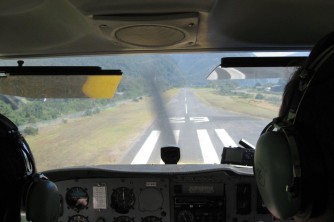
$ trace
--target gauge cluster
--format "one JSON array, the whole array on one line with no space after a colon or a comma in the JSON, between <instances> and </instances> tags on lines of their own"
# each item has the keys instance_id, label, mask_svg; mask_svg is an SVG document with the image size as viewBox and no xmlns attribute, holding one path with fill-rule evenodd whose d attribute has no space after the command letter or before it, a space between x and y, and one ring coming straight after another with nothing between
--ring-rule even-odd
<instances>
[{"instance_id":1,"label":"gauge cluster","mask_svg":"<svg viewBox=\"0 0 334 222\"><path fill-rule=\"evenodd\" d=\"M109 221L118 222L133 222L137 221L146 222L170 221L169 181L163 178L120 178L122 179L113 178L109 179L79 179L62 181L57 183L58 188L62 194L62 198L64 198L62 209L63 214L58 221L65 222L105 222Z\"/></svg>"},{"instance_id":2,"label":"gauge cluster","mask_svg":"<svg viewBox=\"0 0 334 222\"><path fill-rule=\"evenodd\" d=\"M160 168L148 165L143 172L135 172L100 169L74 169L62 171L55 171L46 175L56 183L61 195L61 214L58 221L63 222L203 222L247 222L272 221L272 217L264 206L257 190L252 172L235 172L216 166L211 169L204 169L197 171L184 170L180 167L174 169L170 167L163 172L164 168Z\"/></svg>"}]
</instances>

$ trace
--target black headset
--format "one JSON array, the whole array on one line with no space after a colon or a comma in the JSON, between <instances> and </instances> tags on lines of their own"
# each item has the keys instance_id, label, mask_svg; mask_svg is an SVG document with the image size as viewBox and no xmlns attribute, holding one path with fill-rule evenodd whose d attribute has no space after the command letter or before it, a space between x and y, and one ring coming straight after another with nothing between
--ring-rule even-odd
<instances>
[{"instance_id":1,"label":"black headset","mask_svg":"<svg viewBox=\"0 0 334 222\"><path fill-rule=\"evenodd\" d=\"M15 204L8 206L7 212L4 212L0 221L15 221L13 217L18 218L20 215L20 209L25 212L27 221L38 222L52 222L58 221L58 218L60 206L60 197L58 191L57 186L42 174L36 172L36 168L33 156L28 144L24 138L20 133L16 125L11 120L0 114L0 127L1 157L3 170L11 171L3 173L11 179L5 178L6 183L13 183L6 186L13 186L21 190L16 191L20 195L17 195L18 199L17 201L10 200ZM4 190L1 192L8 192L10 191Z\"/></svg>"},{"instance_id":2,"label":"black headset","mask_svg":"<svg viewBox=\"0 0 334 222\"><path fill-rule=\"evenodd\" d=\"M287 219L295 216L306 219L312 217L318 216L324 210L326 203L326 193L327 189L325 179L325 169L321 155L316 147L310 153L310 146L318 146L317 143L312 137L312 130L303 128L304 126L296 122L297 117L301 107L314 83L322 74L324 67L332 66L332 72L334 75L334 65L329 64L333 61L334 55L334 33L330 33L318 43L313 49L306 63L298 72L297 83L295 87L291 103L288 105L289 111L281 117L276 118L264 128L256 145L256 149L254 159L254 171L257 185L264 203L270 212L276 217L280 219ZM316 163L309 162L309 158L316 159ZM317 157L309 157L314 154Z\"/></svg>"}]
</instances>

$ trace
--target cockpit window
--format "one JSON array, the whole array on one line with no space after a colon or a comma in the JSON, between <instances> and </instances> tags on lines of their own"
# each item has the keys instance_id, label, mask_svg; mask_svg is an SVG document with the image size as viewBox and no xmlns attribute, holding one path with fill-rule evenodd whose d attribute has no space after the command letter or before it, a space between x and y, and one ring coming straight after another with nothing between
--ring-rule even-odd
<instances>
[{"instance_id":1,"label":"cockpit window","mask_svg":"<svg viewBox=\"0 0 334 222\"><path fill-rule=\"evenodd\" d=\"M124 74L113 98L107 99L59 98L27 98L3 94L0 98L1 112L15 122L31 147L39 171L66 167L117 164L163 164L160 155L160 148L171 145L180 147L180 164L219 164L223 147L237 147L240 139L244 139L250 143L255 145L261 131L270 120L277 116L284 87L290 75L278 75L283 72L271 68L262 73L261 78L247 78L248 73L253 73L259 70L247 71L248 69L233 70L237 75L246 76L246 78L216 78L211 79L207 76L219 65L222 57L239 57L264 56L269 54L251 53L198 53L194 54L158 54L103 56L93 56L35 59L25 60L24 66L73 66L80 65L99 66L106 69L120 69ZM0 66L17 65L15 60L2 60ZM286 53L282 56L300 56L300 53ZM296 70L290 68L289 72Z\"/></svg>"}]
</instances>

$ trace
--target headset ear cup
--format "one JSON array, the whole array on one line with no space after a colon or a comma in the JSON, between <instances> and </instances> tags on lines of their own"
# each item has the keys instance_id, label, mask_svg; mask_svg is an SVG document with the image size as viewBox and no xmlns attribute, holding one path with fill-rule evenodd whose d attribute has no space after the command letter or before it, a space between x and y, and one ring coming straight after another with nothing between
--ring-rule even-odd
<instances>
[{"instance_id":1,"label":"headset ear cup","mask_svg":"<svg viewBox=\"0 0 334 222\"><path fill-rule=\"evenodd\" d=\"M257 186L264 202L269 211L276 217L282 219L287 219L293 216L299 212L301 208L301 194L299 184L294 180L293 171L293 163L289 141L288 141L284 132L280 131L270 131L262 134L257 142L254 160L255 164L254 164Z\"/></svg>"},{"instance_id":2,"label":"headset ear cup","mask_svg":"<svg viewBox=\"0 0 334 222\"><path fill-rule=\"evenodd\" d=\"M43 178L44 179L37 179L37 181L34 181L29 184L29 188L26 194L26 217L28 221L39 222L54 222L58 221L60 206L60 198L57 186L52 182L48 180Z\"/></svg>"},{"instance_id":3,"label":"headset ear cup","mask_svg":"<svg viewBox=\"0 0 334 222\"><path fill-rule=\"evenodd\" d=\"M299 133L297 138L299 139L298 143L301 150L300 154L301 158L301 164L303 170L302 181L301 179L302 187L302 210L295 216L304 220L320 216L325 210L328 199L328 189L326 179L326 173L323 156L320 149L318 149L320 146L314 138L315 134L314 130L310 127L306 126L296 126Z\"/></svg>"}]
</instances>

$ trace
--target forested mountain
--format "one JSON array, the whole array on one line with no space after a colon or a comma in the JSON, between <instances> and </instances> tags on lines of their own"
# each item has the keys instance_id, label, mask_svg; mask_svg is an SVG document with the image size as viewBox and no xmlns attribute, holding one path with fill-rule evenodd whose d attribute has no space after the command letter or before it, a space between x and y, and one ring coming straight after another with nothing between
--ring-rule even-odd
<instances>
[{"instance_id":1,"label":"forested mountain","mask_svg":"<svg viewBox=\"0 0 334 222\"><path fill-rule=\"evenodd\" d=\"M105 69L119 69L123 71L124 75L119 90L122 91L129 89L128 84L130 82L135 82L139 85L145 86L149 79L152 78L161 82L167 87L171 87L204 85L208 84L206 78L215 67L219 65L222 57L245 56L255 56L251 53L193 53L191 54L142 54L124 55L102 56L61 57L41 59L33 59L25 60L24 66L73 66L77 65L84 66L99 66ZM17 62L14 60L0 60L0 66L16 66ZM144 92L145 88L140 90Z\"/></svg>"}]
</instances>

